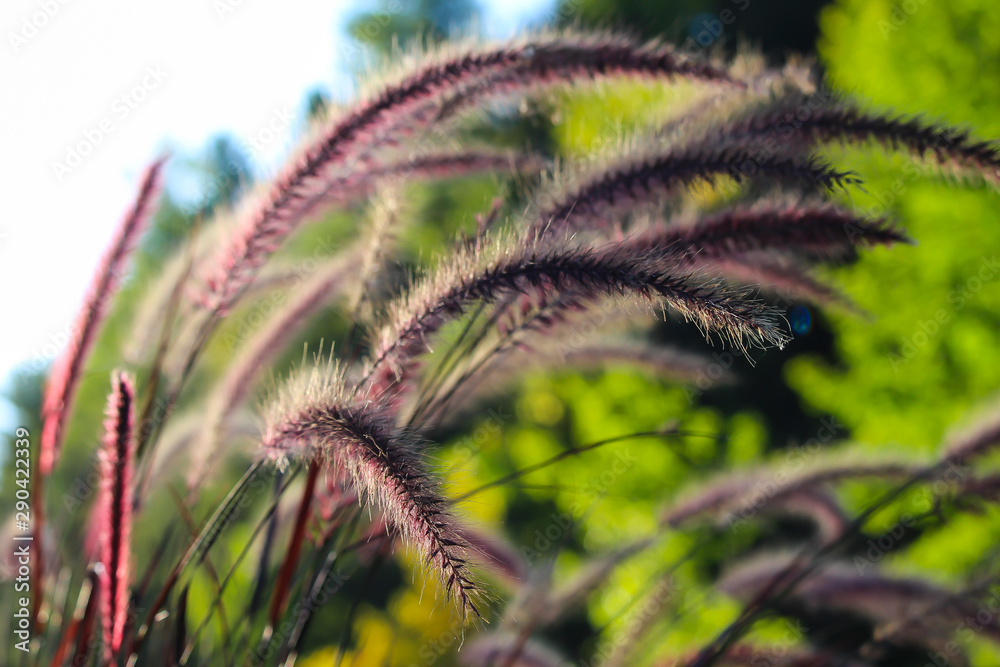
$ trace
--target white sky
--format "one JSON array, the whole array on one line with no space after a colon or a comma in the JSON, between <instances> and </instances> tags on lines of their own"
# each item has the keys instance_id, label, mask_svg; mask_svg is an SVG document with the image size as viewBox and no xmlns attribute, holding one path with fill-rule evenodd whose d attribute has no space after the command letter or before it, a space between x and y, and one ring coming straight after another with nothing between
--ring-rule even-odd
<instances>
[{"instance_id":1,"label":"white sky","mask_svg":"<svg viewBox=\"0 0 1000 667\"><path fill-rule=\"evenodd\" d=\"M0 216L0 336L0 381L20 362L51 362L73 320L102 251L133 194L137 176L147 162L168 146L194 150L222 130L245 142L270 126L283 129L255 161L272 166L288 148L307 92L320 87L341 99L350 88L349 63L344 63L344 21L354 11L376 5L348 0L179 0L82 2L69 0L4 0L0 14L0 89L5 93L0 109L3 157L0 168L7 214ZM553 0L488 0L481 23L493 37L510 34L551 5ZM0 427L7 428L10 418L0 401ZM72 147L89 154L68 163Z\"/></svg>"}]
</instances>

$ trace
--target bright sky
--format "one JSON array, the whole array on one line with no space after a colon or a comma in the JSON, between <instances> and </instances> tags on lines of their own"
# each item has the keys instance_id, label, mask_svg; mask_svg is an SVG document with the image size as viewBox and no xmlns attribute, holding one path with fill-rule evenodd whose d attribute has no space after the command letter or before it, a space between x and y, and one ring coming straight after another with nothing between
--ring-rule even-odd
<instances>
[{"instance_id":1,"label":"bright sky","mask_svg":"<svg viewBox=\"0 0 1000 667\"><path fill-rule=\"evenodd\" d=\"M181 0L80 2L69 0L4 0L0 15L0 89L6 92L0 110L4 158L0 166L8 213L0 217L0 311L4 323L0 348L0 381L19 363L48 364L62 346L102 251L133 194L137 176L147 162L168 146L189 150L201 148L210 137L224 130L244 143L268 137L268 128L279 132L255 157L258 168L274 165L287 150L307 92L320 87L342 99L351 86L343 22L354 11L374 6L350 0ZM505 36L537 18L552 0L490 0L484 3L482 22L492 36ZM10 426L9 412L0 400L0 428Z\"/></svg>"}]
</instances>

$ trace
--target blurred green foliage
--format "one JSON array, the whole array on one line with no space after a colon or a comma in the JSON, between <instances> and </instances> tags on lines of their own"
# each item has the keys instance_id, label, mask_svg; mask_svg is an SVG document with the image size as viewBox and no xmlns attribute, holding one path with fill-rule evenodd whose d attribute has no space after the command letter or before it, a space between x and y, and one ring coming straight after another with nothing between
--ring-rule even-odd
<instances>
[{"instance_id":1,"label":"blurred green foliage","mask_svg":"<svg viewBox=\"0 0 1000 667\"><path fill-rule=\"evenodd\" d=\"M847 154L846 159L864 176L866 192L852 193L852 203L871 213L898 218L918 244L914 247L868 253L860 263L838 272L837 279L874 318L870 321L831 313L841 367L803 360L792 368L789 377L815 407L844 417L860 441L877 444L895 440L925 451L937 445L945 431L984 398L1000 389L1000 210L995 192L981 185L958 187L913 169L901 169L898 161ZM992 2L905 3L912 13L891 1L841 1L822 15L824 33L819 45L833 88L869 99L872 104L905 112L925 112L935 118L971 128L984 139L1000 135L1000 12Z\"/></svg>"},{"instance_id":2,"label":"blurred green foliage","mask_svg":"<svg viewBox=\"0 0 1000 667\"><path fill-rule=\"evenodd\" d=\"M1000 390L1000 235L996 233L1000 219L996 192L977 184L957 186L913 169L900 169L900 162L851 154L843 156L866 178L865 192L852 193L852 203L874 214L898 218L918 244L914 247L867 254L860 263L837 272L837 278L860 305L875 316L871 321L829 313L840 361L836 365L800 358L789 369L789 380L814 407L840 416L851 428L857 441L873 447L896 441L923 453L932 450L952 427L959 426L980 403ZM873 104L912 113L923 110L943 120L972 128L982 138L1000 134L1000 11L990 2L907 3L905 7L889 2L843 2L824 12L820 53L827 64L830 83L839 90L863 96ZM966 549L961 540L940 539L942 553Z\"/></svg>"},{"instance_id":3,"label":"blurred green foliage","mask_svg":"<svg viewBox=\"0 0 1000 667\"><path fill-rule=\"evenodd\" d=\"M898 161L862 158L854 153L847 158L866 179L866 192L854 194L852 203L872 212L899 218L918 246L868 254L860 263L837 272L836 278L875 319L868 321L830 313L839 363L833 364L814 359L799 359L789 367L788 380L816 408L837 415L849 425L856 440L872 450L896 441L916 452L929 452L984 404L994 404L1000 384L1000 209L995 191L979 184L956 186L911 170L900 171ZM994 2L975 0L943 3L843 0L823 13L819 50L833 88L869 99L873 105L922 114L970 128L983 139L1000 136L1000 11ZM989 511L981 516L965 516L926 536L911 549L890 555L893 567L944 581L966 581L983 561L993 558L1000 533L1000 513ZM1000 664L991 647L980 647L976 664ZM860 492L855 499L858 505L871 496Z\"/></svg>"}]
</instances>

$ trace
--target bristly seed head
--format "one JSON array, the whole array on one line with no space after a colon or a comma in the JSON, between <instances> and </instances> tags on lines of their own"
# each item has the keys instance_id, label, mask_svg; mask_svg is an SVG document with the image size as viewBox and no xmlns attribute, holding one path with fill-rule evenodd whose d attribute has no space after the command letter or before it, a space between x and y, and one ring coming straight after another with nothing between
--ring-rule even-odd
<instances>
[{"instance_id":1,"label":"bristly seed head","mask_svg":"<svg viewBox=\"0 0 1000 667\"><path fill-rule=\"evenodd\" d=\"M311 368L292 380L274 406L264 438L263 449L268 456L280 460L296 455L323 459L347 475L361 497L383 514L389 527L400 535L404 543L415 548L438 574L446 592L458 603L463 618L481 617L476 603L483 594L468 569L469 549L439 489L439 483L426 467L426 443L395 427L392 413L372 402L356 402L344 395L342 377L331 364Z\"/></svg>"},{"instance_id":2,"label":"bristly seed head","mask_svg":"<svg viewBox=\"0 0 1000 667\"><path fill-rule=\"evenodd\" d=\"M109 656L116 656L122 644L129 603L130 543L133 510L132 493L132 473L135 454L135 445L133 423L135 393L133 380L126 374L117 372L112 375L112 391L108 398L104 443L101 458L101 497L96 509L100 514L98 523L101 541L101 560L103 567L101 592L105 650Z\"/></svg>"}]
</instances>

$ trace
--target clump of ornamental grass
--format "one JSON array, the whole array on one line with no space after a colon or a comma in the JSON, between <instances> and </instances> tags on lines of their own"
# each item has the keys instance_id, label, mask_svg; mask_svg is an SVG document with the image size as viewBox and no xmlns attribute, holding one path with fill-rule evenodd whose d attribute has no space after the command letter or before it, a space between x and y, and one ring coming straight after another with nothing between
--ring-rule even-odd
<instances>
[{"instance_id":1,"label":"clump of ornamental grass","mask_svg":"<svg viewBox=\"0 0 1000 667\"><path fill-rule=\"evenodd\" d=\"M410 565L425 594L454 612L449 638L479 631L460 656L465 664L558 665L590 644L559 646L547 635L634 559L647 558L680 533L695 546L680 562L660 563L659 579L671 581L702 545L744 525L755 531L749 566L738 553L722 578L704 586L744 602L737 619L698 646L657 643L696 602L679 594L653 601L644 617L603 631L627 640L607 655L614 665L648 654L661 664L758 664L759 656L778 655L770 664L867 665L912 649L939 649L985 593L894 578L873 561L857 576L844 569L876 535L867 520L909 493L929 488L936 502L914 525L927 531L998 497L995 475L954 473L986 457L1000 440L994 419L953 440L938 459L922 465L896 459L847 461L819 454L805 466L779 461L765 468L708 474L683 495L668 497L654 532L587 559L576 575L556 584L552 560L536 562L462 514L463 505L484 492L576 456L634 438L656 438L682 457L678 441L703 435L685 430L682 415L663 415L665 427L567 448L532 466L454 494L442 476L434 438L485 395L527 371L631 367L671 383L735 382L737 373L717 368L704 349L664 344L651 335L659 322L692 326L707 340L753 360L763 350L780 350L793 338L773 295L850 309L850 302L817 269L863 259L863 251L911 242L896 220L864 216L837 199L863 179L830 163L818 149L833 143L897 150L964 180L999 181L999 147L954 128L866 108L828 93L798 70L694 59L662 43L644 44L619 35L566 32L534 35L503 44L454 44L406 58L358 101L321 119L275 177L205 224L164 266L135 322L126 360L132 372L113 375L93 526L99 546L93 564L70 552L35 565L33 595L38 661L113 664L293 664L308 639L348 652L359 603L391 558ZM494 102L619 81L692 85L692 104L581 161L557 163L533 151L470 144L466 129L491 122ZM154 210L163 162L150 167L99 271L72 341L53 368L43 405L38 491L58 465L82 371L133 247ZM515 184L444 247L418 249L423 261L400 272L402 238L420 238L416 216L405 204L411 182L463 179L488 172ZM307 268L282 246L335 212L360 228ZM760 617L833 618L825 632L799 635L784 650L747 637ZM861 510L844 502L843 486L874 481L884 493ZM323 341L285 380L282 359L304 347L310 327L324 328ZM160 521L171 510L153 549L134 549L130 537L148 516ZM791 520L810 524L794 543L769 544L779 523ZM36 539L58 534L69 517L38 512ZM234 554L216 548L233 540L237 524L246 543ZM271 289L284 297L257 319ZM233 469L242 474L228 493L218 494ZM183 493L171 482L180 468L187 483ZM247 596L233 589L236 578L251 583ZM243 417L257 409L259 425Z\"/></svg>"}]
</instances>

